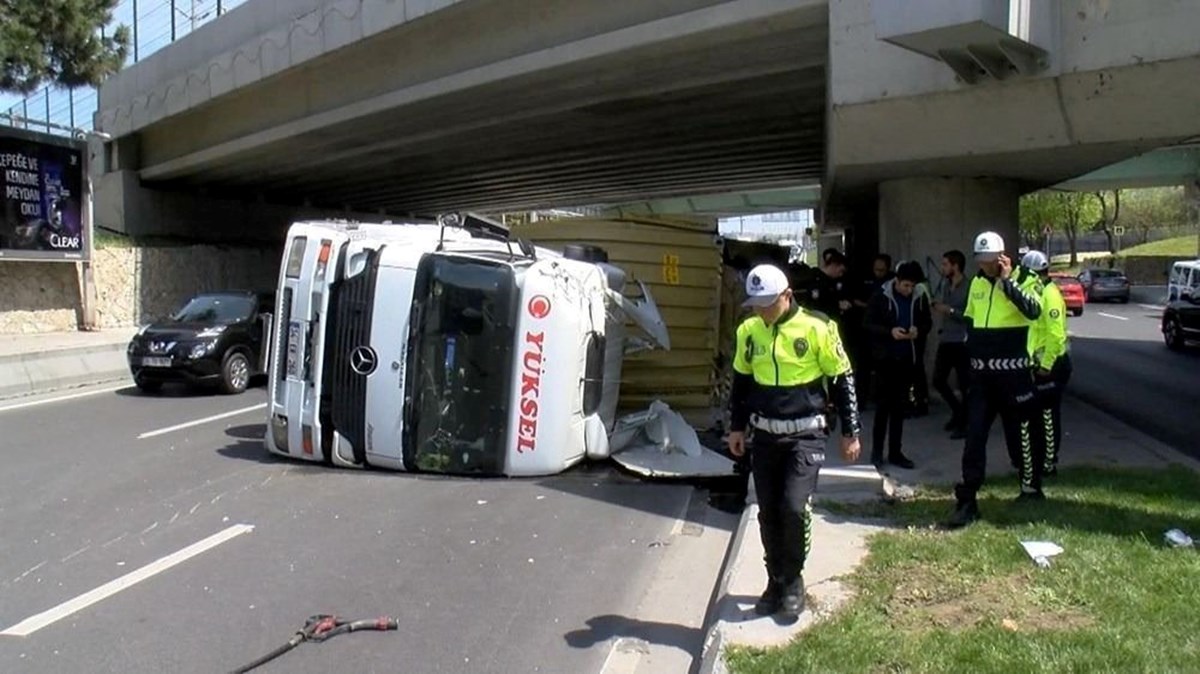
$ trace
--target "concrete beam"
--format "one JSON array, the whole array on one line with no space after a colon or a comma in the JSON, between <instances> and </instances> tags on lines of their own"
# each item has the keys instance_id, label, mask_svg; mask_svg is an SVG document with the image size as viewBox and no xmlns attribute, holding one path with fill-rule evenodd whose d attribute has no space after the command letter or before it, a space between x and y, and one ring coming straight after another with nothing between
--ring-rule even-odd
<instances>
[{"instance_id":1,"label":"concrete beam","mask_svg":"<svg viewBox=\"0 0 1200 674\"><path fill-rule=\"evenodd\" d=\"M1139 188L1183 185L1200 179L1200 146L1162 148L1103 168L1058 184L1055 188L1074 191L1095 191L1128 188Z\"/></svg>"},{"instance_id":2,"label":"concrete beam","mask_svg":"<svg viewBox=\"0 0 1200 674\"><path fill-rule=\"evenodd\" d=\"M531 76L546 71L614 56L645 45L685 39L700 39L734 26L763 23L792 14L805 7L822 7L822 0L731 0L720 4L591 36L460 71L253 132L232 140L144 168L141 176L148 180L166 180L183 176L216 165L240 153L391 111L420 102L502 81Z\"/></svg>"},{"instance_id":3,"label":"concrete beam","mask_svg":"<svg viewBox=\"0 0 1200 674\"><path fill-rule=\"evenodd\" d=\"M141 186L136 173L129 171L114 171L94 178L95 200L94 222L97 226L134 237L159 236L209 242L279 242L292 222L309 217L346 218L377 222L381 217L374 213L273 204L260 200L238 200L158 190Z\"/></svg>"},{"instance_id":4,"label":"concrete beam","mask_svg":"<svg viewBox=\"0 0 1200 674\"><path fill-rule=\"evenodd\" d=\"M253 84L319 58L356 41L363 40L457 4L463 0L250 0L112 76L99 88L96 127L118 137L131 133L163 118L203 104L237 88Z\"/></svg>"},{"instance_id":5,"label":"concrete beam","mask_svg":"<svg viewBox=\"0 0 1200 674\"><path fill-rule=\"evenodd\" d=\"M603 209L603 214L621 217L639 215L676 215L691 214L723 217L759 213L783 212L815 208L819 204L820 186L813 185L799 187L743 192L720 193L630 202L608 206Z\"/></svg>"}]
</instances>

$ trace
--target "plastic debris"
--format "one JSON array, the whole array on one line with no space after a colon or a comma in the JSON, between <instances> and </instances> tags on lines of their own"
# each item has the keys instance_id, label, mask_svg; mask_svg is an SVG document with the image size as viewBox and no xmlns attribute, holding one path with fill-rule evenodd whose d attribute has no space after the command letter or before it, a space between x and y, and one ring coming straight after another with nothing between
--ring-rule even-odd
<instances>
[{"instance_id":1,"label":"plastic debris","mask_svg":"<svg viewBox=\"0 0 1200 674\"><path fill-rule=\"evenodd\" d=\"M1194 540L1186 533L1179 529L1171 529L1165 533L1164 538L1168 545L1175 547L1194 547Z\"/></svg>"},{"instance_id":2,"label":"plastic debris","mask_svg":"<svg viewBox=\"0 0 1200 674\"><path fill-rule=\"evenodd\" d=\"M1042 541L1021 541L1021 544L1029 556L1039 568L1050 568L1050 558L1062 553L1065 550L1060 546L1052 542Z\"/></svg>"}]
</instances>

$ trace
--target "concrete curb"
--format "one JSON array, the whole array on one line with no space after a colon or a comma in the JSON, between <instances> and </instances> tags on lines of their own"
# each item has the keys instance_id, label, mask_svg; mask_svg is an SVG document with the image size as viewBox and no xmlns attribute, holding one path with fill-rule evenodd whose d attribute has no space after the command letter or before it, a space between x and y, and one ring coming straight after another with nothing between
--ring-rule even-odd
<instances>
[{"instance_id":1,"label":"concrete curb","mask_svg":"<svg viewBox=\"0 0 1200 674\"><path fill-rule=\"evenodd\" d=\"M109 343L29 353L0 356L0 399L13 398L114 381L128 377L129 373L125 354L126 343Z\"/></svg>"},{"instance_id":2,"label":"concrete curb","mask_svg":"<svg viewBox=\"0 0 1200 674\"><path fill-rule=\"evenodd\" d=\"M747 497L737 528L730 540L726 555L723 561L717 585L710 600L704 625L705 639L699 667L695 670L696 674L725 674L727 670L724 664L725 638L721 626L720 604L727 594L737 560L741 553L743 541L751 519L758 510L754 507L756 500L753 495L753 481L751 480L748 488Z\"/></svg>"}]
</instances>

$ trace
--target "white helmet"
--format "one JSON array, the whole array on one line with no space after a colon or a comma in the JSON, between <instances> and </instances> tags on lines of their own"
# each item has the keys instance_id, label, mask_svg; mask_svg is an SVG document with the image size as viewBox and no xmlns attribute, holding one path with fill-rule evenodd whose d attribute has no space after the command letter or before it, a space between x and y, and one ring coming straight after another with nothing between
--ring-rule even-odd
<instances>
[{"instance_id":1,"label":"white helmet","mask_svg":"<svg viewBox=\"0 0 1200 674\"><path fill-rule=\"evenodd\" d=\"M1048 258L1043 252L1036 250L1031 250L1024 255L1021 261L1021 265L1033 271L1040 272L1049 269L1049 262Z\"/></svg>"},{"instance_id":2,"label":"white helmet","mask_svg":"<svg viewBox=\"0 0 1200 674\"><path fill-rule=\"evenodd\" d=\"M977 259L982 260L995 260L1004 250L1004 242L1001 236L994 232L988 231L980 234L975 238L973 250Z\"/></svg>"}]
</instances>

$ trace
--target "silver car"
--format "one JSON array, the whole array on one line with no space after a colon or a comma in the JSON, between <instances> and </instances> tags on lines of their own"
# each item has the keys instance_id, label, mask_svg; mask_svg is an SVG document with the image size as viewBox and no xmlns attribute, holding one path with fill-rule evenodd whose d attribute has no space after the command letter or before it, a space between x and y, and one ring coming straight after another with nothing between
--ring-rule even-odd
<instances>
[{"instance_id":1,"label":"silver car","mask_svg":"<svg viewBox=\"0 0 1200 674\"><path fill-rule=\"evenodd\" d=\"M1085 297L1088 302L1099 301L1117 301L1125 304L1130 300L1130 281L1122 271L1110 269L1091 268L1083 271L1079 274L1078 278L1084 289Z\"/></svg>"}]
</instances>

